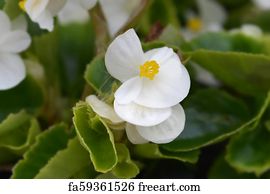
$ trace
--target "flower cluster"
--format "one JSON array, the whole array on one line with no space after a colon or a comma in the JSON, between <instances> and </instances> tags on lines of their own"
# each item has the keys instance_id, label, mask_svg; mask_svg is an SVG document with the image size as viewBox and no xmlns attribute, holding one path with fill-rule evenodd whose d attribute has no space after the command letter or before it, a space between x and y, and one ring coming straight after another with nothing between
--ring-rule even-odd
<instances>
[{"instance_id":1,"label":"flower cluster","mask_svg":"<svg viewBox=\"0 0 270 194\"><path fill-rule=\"evenodd\" d=\"M113 122L120 122L121 120L126 122L126 132L129 139L132 143L137 144L145 143L149 141L156 143L167 143L175 139L181 133L184 128L185 120L185 116L183 108L179 103L187 96L190 88L190 78L186 69L182 64L177 54L171 48L165 47L154 49L144 52L139 39L134 30L132 28L115 39L108 48L105 57L105 62L107 70L115 79L120 80L122 84L115 93L114 108L108 112L109 107L104 103L98 101L96 97L90 95L86 101L91 105L94 111Z\"/></svg>"},{"instance_id":2,"label":"flower cluster","mask_svg":"<svg viewBox=\"0 0 270 194\"><path fill-rule=\"evenodd\" d=\"M25 50L30 44L31 40L30 36L26 33L26 22L23 17L19 17L15 19L12 23L9 18L4 11L0 11L0 90L4 90L9 89L15 86L25 78L26 73L24 63L19 54L21 52Z\"/></svg>"},{"instance_id":3,"label":"flower cluster","mask_svg":"<svg viewBox=\"0 0 270 194\"><path fill-rule=\"evenodd\" d=\"M81 23L85 22L89 19L89 15L88 10L92 9L96 4L98 0L41 0L20 0L19 4L22 9L28 14L32 21L38 23L41 28L46 30L52 31L54 26L54 17L57 16L61 24L66 24L74 22ZM109 33L113 37L118 31L129 19L134 10L139 6L140 0L103 0L99 0L100 5L108 24Z\"/></svg>"}]
</instances>

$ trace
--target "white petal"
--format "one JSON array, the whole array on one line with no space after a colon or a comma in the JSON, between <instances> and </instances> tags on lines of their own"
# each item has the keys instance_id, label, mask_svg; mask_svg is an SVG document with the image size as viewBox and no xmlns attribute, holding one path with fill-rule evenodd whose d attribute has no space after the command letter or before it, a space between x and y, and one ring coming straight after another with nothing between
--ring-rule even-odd
<instances>
[{"instance_id":1,"label":"white petal","mask_svg":"<svg viewBox=\"0 0 270 194\"><path fill-rule=\"evenodd\" d=\"M246 35L249 36L256 38L258 38L262 37L263 33L261 29L257 26L252 24L245 24L241 26L241 32Z\"/></svg>"},{"instance_id":2,"label":"white petal","mask_svg":"<svg viewBox=\"0 0 270 194\"><path fill-rule=\"evenodd\" d=\"M177 54L172 51L173 50L165 47L159 49L155 49L145 54L148 56L148 60L155 60L160 66L159 72L153 80L145 79L143 81L143 85L140 95L133 101L143 106L154 108L164 108L173 106L177 104L184 99L187 95L189 91L190 87L190 78L188 73L185 67L181 63L179 58Z\"/></svg>"},{"instance_id":3,"label":"white petal","mask_svg":"<svg viewBox=\"0 0 270 194\"><path fill-rule=\"evenodd\" d=\"M49 0L49 2L46 8L50 13L52 16L56 16L59 12L65 5L67 1L68 0ZM79 0L74 0L77 1Z\"/></svg>"},{"instance_id":4,"label":"white petal","mask_svg":"<svg viewBox=\"0 0 270 194\"><path fill-rule=\"evenodd\" d=\"M144 55L140 41L134 30L135 29L131 29L119 36L111 43L107 50L105 57L105 61L106 67L109 73L115 78L123 82L131 78L139 75L139 66L143 64L144 62Z\"/></svg>"},{"instance_id":5,"label":"white petal","mask_svg":"<svg viewBox=\"0 0 270 194\"><path fill-rule=\"evenodd\" d=\"M166 47L161 47L163 48L158 48L150 50L145 53L146 59L148 61L154 60L161 66L173 56L174 56L175 53L174 53L173 49Z\"/></svg>"},{"instance_id":6,"label":"white petal","mask_svg":"<svg viewBox=\"0 0 270 194\"><path fill-rule=\"evenodd\" d=\"M18 30L27 31L27 22L24 15L21 15L19 16L12 21L12 30Z\"/></svg>"},{"instance_id":7,"label":"white petal","mask_svg":"<svg viewBox=\"0 0 270 194\"><path fill-rule=\"evenodd\" d=\"M59 12L58 17L61 24L66 24L75 22L78 23L82 23L86 22L89 18L88 10L81 5L80 2L80 1L69 0L65 5L63 9Z\"/></svg>"},{"instance_id":8,"label":"white petal","mask_svg":"<svg viewBox=\"0 0 270 194\"><path fill-rule=\"evenodd\" d=\"M129 123L127 123L126 126L126 133L128 138L131 143L136 144L144 144L148 142L148 140L144 139L138 132L135 125L133 125Z\"/></svg>"},{"instance_id":9,"label":"white petal","mask_svg":"<svg viewBox=\"0 0 270 194\"><path fill-rule=\"evenodd\" d=\"M104 13L106 19L108 23L109 31L112 38L128 21L130 17L135 10L139 5L142 2L139 0L100 0L101 7Z\"/></svg>"},{"instance_id":10,"label":"white petal","mask_svg":"<svg viewBox=\"0 0 270 194\"><path fill-rule=\"evenodd\" d=\"M146 126L151 126L156 125L166 120L171 114L171 108L157 109L149 108L133 103L127 104L125 105L119 104L116 99L114 102L114 109L116 113L119 117L123 119L123 120L135 125Z\"/></svg>"},{"instance_id":11,"label":"white petal","mask_svg":"<svg viewBox=\"0 0 270 194\"><path fill-rule=\"evenodd\" d=\"M26 73L24 64L22 60L18 55L8 54L0 54L0 90L4 90L9 89L15 86L22 81L25 77Z\"/></svg>"},{"instance_id":12,"label":"white petal","mask_svg":"<svg viewBox=\"0 0 270 194\"><path fill-rule=\"evenodd\" d=\"M11 23L6 13L0 10L0 37L10 31L11 27Z\"/></svg>"},{"instance_id":13,"label":"white petal","mask_svg":"<svg viewBox=\"0 0 270 194\"><path fill-rule=\"evenodd\" d=\"M92 8L96 5L97 1L98 0L80 0L80 4L83 5L81 6L88 10Z\"/></svg>"},{"instance_id":14,"label":"white petal","mask_svg":"<svg viewBox=\"0 0 270 194\"><path fill-rule=\"evenodd\" d=\"M166 120L160 124L155 126L149 127L136 126L137 129L140 135L146 139L152 142L160 144L167 143L171 142L172 141L179 136L182 131L183 131L185 124L185 114L183 109L181 105L180 104L173 107L171 116Z\"/></svg>"},{"instance_id":15,"label":"white petal","mask_svg":"<svg viewBox=\"0 0 270 194\"><path fill-rule=\"evenodd\" d=\"M39 24L40 28L45 29L46 29L51 32L53 30L54 24L53 16L48 11L44 11L43 13L38 16L40 17L38 17L34 20L33 21L37 22Z\"/></svg>"},{"instance_id":16,"label":"white petal","mask_svg":"<svg viewBox=\"0 0 270 194\"><path fill-rule=\"evenodd\" d=\"M119 104L126 104L130 103L135 99L137 98L142 88L142 79L141 81L140 77L134 77L124 82L117 90L114 95L115 98Z\"/></svg>"},{"instance_id":17,"label":"white petal","mask_svg":"<svg viewBox=\"0 0 270 194\"><path fill-rule=\"evenodd\" d=\"M207 26L212 24L213 23L223 24L225 21L227 17L227 15L225 9L219 4L215 1L211 0L197 0L197 2L200 13L203 23L203 25Z\"/></svg>"},{"instance_id":18,"label":"white petal","mask_svg":"<svg viewBox=\"0 0 270 194\"><path fill-rule=\"evenodd\" d=\"M270 1L268 0L253 0L253 3L259 8L263 10L265 10L270 9Z\"/></svg>"},{"instance_id":19,"label":"white petal","mask_svg":"<svg viewBox=\"0 0 270 194\"><path fill-rule=\"evenodd\" d=\"M32 20L35 21L35 19L41 15L45 10L49 2L49 0L27 0L25 4L25 7L26 11Z\"/></svg>"},{"instance_id":20,"label":"white petal","mask_svg":"<svg viewBox=\"0 0 270 194\"><path fill-rule=\"evenodd\" d=\"M0 37L0 50L1 52L5 52L18 53L24 50L29 46L31 42L31 38L30 37L25 31L17 30L18 31L13 31Z\"/></svg>"},{"instance_id":21,"label":"white petal","mask_svg":"<svg viewBox=\"0 0 270 194\"><path fill-rule=\"evenodd\" d=\"M119 118L117 114L115 112L113 108L104 102L100 100L94 95L91 95L86 98L86 102L90 105L94 112L101 116L102 117L109 120L110 121L114 124L118 124L124 122L121 118Z\"/></svg>"}]
</instances>

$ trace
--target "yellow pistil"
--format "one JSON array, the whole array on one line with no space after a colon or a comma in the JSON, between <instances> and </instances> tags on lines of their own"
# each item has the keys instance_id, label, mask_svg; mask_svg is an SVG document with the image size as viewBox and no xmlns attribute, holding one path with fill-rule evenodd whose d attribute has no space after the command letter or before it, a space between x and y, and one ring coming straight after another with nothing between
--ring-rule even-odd
<instances>
[{"instance_id":1,"label":"yellow pistil","mask_svg":"<svg viewBox=\"0 0 270 194\"><path fill-rule=\"evenodd\" d=\"M195 32L199 32L202 28L203 24L200 18L190 18L187 22L187 28L192 31Z\"/></svg>"},{"instance_id":2,"label":"yellow pistil","mask_svg":"<svg viewBox=\"0 0 270 194\"><path fill-rule=\"evenodd\" d=\"M25 10L25 4L27 0L19 0L19 6L24 12Z\"/></svg>"},{"instance_id":3,"label":"yellow pistil","mask_svg":"<svg viewBox=\"0 0 270 194\"><path fill-rule=\"evenodd\" d=\"M150 79L151 80L153 80L156 74L158 74L160 65L155 61L153 59L152 61L148 61L144 63L144 64L140 66L140 77L146 77Z\"/></svg>"}]
</instances>

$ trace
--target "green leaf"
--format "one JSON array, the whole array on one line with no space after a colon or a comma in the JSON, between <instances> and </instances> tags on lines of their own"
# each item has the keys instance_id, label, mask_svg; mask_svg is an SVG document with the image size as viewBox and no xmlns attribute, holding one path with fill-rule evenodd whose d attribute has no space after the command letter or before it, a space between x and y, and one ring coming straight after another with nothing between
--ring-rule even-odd
<instances>
[{"instance_id":1,"label":"green leaf","mask_svg":"<svg viewBox=\"0 0 270 194\"><path fill-rule=\"evenodd\" d=\"M230 142L227 148L227 153L226 158L230 165L242 172L254 173L258 176L270 170L270 134L261 123L255 130L244 133L234 137Z\"/></svg>"},{"instance_id":2,"label":"green leaf","mask_svg":"<svg viewBox=\"0 0 270 194\"><path fill-rule=\"evenodd\" d=\"M269 120L265 122L266 129L270 132L270 120Z\"/></svg>"},{"instance_id":3,"label":"green leaf","mask_svg":"<svg viewBox=\"0 0 270 194\"><path fill-rule=\"evenodd\" d=\"M158 40L163 42L167 44L166 45L170 47L174 47L178 48L183 44L184 40L180 33L179 29L171 25L168 25L163 31L161 35L159 36Z\"/></svg>"},{"instance_id":4,"label":"green leaf","mask_svg":"<svg viewBox=\"0 0 270 194\"><path fill-rule=\"evenodd\" d=\"M91 168L91 163L88 152L82 147L77 138L76 138L69 140L67 148L60 151L55 154L48 162L38 173L35 177L36 178L40 179L51 178L49 179L56 178L62 178L60 179L68 178L79 177L77 176L83 169L90 174L89 175L94 171ZM93 178L94 177L87 177L89 178Z\"/></svg>"},{"instance_id":5,"label":"green leaf","mask_svg":"<svg viewBox=\"0 0 270 194\"><path fill-rule=\"evenodd\" d=\"M197 50L197 51L189 53L188 56L192 56L191 61L195 62L215 75L216 78L221 81L226 85L241 93L250 95L255 96L267 93L270 88L270 57L262 55L249 54L245 53L229 52L223 52L203 50Z\"/></svg>"},{"instance_id":6,"label":"green leaf","mask_svg":"<svg viewBox=\"0 0 270 194\"><path fill-rule=\"evenodd\" d=\"M88 152L86 152L88 161L87 164L88 165L82 165L85 167L81 167L78 172L74 173L73 174L70 178L75 179L91 179L96 178L99 173L95 171L94 167L90 160ZM81 148L81 149L85 149L81 146L80 144ZM80 162L83 163L83 162L84 161Z\"/></svg>"},{"instance_id":7,"label":"green leaf","mask_svg":"<svg viewBox=\"0 0 270 194\"><path fill-rule=\"evenodd\" d=\"M3 8L5 4L5 0L0 0L0 9L4 9Z\"/></svg>"},{"instance_id":8,"label":"green leaf","mask_svg":"<svg viewBox=\"0 0 270 194\"><path fill-rule=\"evenodd\" d=\"M117 144L116 145L117 154L118 158L118 162L116 166L112 169L112 174L116 176L118 178L132 178L136 177L137 173L138 175L140 171L136 164L131 160L129 151L125 144L119 144L121 143Z\"/></svg>"},{"instance_id":9,"label":"green leaf","mask_svg":"<svg viewBox=\"0 0 270 194\"><path fill-rule=\"evenodd\" d=\"M161 145L161 147L167 150L172 151L188 151L200 148L220 141L242 130L246 126L251 125L254 121L250 121L244 124L243 123L247 121L249 117L249 112L246 106L241 100L237 99L222 91L217 90L213 89L207 89L199 91L186 100L184 105L186 116L186 122L184 131L180 135L177 139L172 142L168 144Z\"/></svg>"},{"instance_id":10,"label":"green leaf","mask_svg":"<svg viewBox=\"0 0 270 194\"><path fill-rule=\"evenodd\" d=\"M218 158L214 163L211 168L208 175L208 178L215 179L253 179L257 177L253 174L247 173L243 173L239 172L233 168L228 164L224 158L224 155L220 156L222 157L218 157Z\"/></svg>"},{"instance_id":11,"label":"green leaf","mask_svg":"<svg viewBox=\"0 0 270 194\"><path fill-rule=\"evenodd\" d=\"M195 163L198 161L199 155L199 150L196 150L188 152L171 152L164 149L160 146L156 144L152 144L148 143L150 144L145 144L135 145L134 151L135 155L136 155L143 158L152 159L173 159L185 162Z\"/></svg>"},{"instance_id":12,"label":"green leaf","mask_svg":"<svg viewBox=\"0 0 270 194\"><path fill-rule=\"evenodd\" d=\"M104 56L100 55L102 56L97 56L87 67L85 74L85 78L87 82L95 91L98 95L102 97L106 97L109 94L113 93L113 91L117 88L117 84L118 82L108 73L105 65Z\"/></svg>"},{"instance_id":13,"label":"green leaf","mask_svg":"<svg viewBox=\"0 0 270 194\"><path fill-rule=\"evenodd\" d=\"M57 26L59 30L58 29L59 49L59 55L61 63L60 69L62 72L62 78L61 83L63 92L71 95L68 95L77 98L81 97L81 93L82 93L85 81L83 78L83 75L87 65L93 58L95 52L94 48L95 48L94 34L92 24L89 22L85 24L76 24L76 23L68 25L61 26Z\"/></svg>"},{"instance_id":14,"label":"green leaf","mask_svg":"<svg viewBox=\"0 0 270 194\"><path fill-rule=\"evenodd\" d=\"M83 75L87 64L92 58L94 54L94 36L92 26L90 22L83 24L73 24L62 26L56 25L53 32L44 34L40 36L34 36L33 40L33 44L32 51L38 58L40 62L44 67L48 83L55 88L54 89L63 94L76 99L80 97L83 89L84 83Z\"/></svg>"},{"instance_id":15,"label":"green leaf","mask_svg":"<svg viewBox=\"0 0 270 194\"><path fill-rule=\"evenodd\" d=\"M23 159L18 162L13 169L13 173L12 178L34 178L38 173L58 151L63 149L66 147L68 140L71 135L67 133L66 128L67 130L67 126L63 124L59 124L54 126L53 126L47 130L46 130L37 137L37 140L33 146L23 155Z\"/></svg>"},{"instance_id":16,"label":"green leaf","mask_svg":"<svg viewBox=\"0 0 270 194\"><path fill-rule=\"evenodd\" d=\"M74 116L73 118L73 122L75 126L78 137L81 143L85 149L89 152L91 159L96 171L104 173L110 171L117 163L117 158L113 135L109 128L106 125L92 110L88 104L83 102L79 102L73 109Z\"/></svg>"},{"instance_id":17,"label":"green leaf","mask_svg":"<svg viewBox=\"0 0 270 194\"><path fill-rule=\"evenodd\" d=\"M181 46L184 51L187 47L188 48L192 50L196 50L201 49L217 51L222 51L226 52L231 51L239 52L254 53L267 53L266 44L260 39L254 39L254 38L240 33L232 34L227 33L223 32L209 32L211 33L206 33L199 36L195 38L190 42Z\"/></svg>"},{"instance_id":18,"label":"green leaf","mask_svg":"<svg viewBox=\"0 0 270 194\"><path fill-rule=\"evenodd\" d=\"M227 147L226 159L229 163L232 166L240 171L247 172L253 172L258 176L267 171L270 170L270 157L269 153L270 149L270 134L267 128L267 123L261 122L260 121L263 117L270 105L270 92L269 92L263 105L257 117L256 123L253 125L252 130L247 130L232 138Z\"/></svg>"},{"instance_id":19,"label":"green leaf","mask_svg":"<svg viewBox=\"0 0 270 194\"><path fill-rule=\"evenodd\" d=\"M150 1L150 5L151 4L143 14L143 16L139 22L139 29L144 35L148 35L148 39L149 37L149 32L153 32L151 33L153 34L150 33L150 39L154 39L157 34L161 31L163 26L170 24L178 28L179 28L179 21L177 17L177 10L172 0L165 0L167 1L160 0L156 0L154 1ZM161 14L156 14L158 13L163 13ZM155 30L152 29L154 28Z\"/></svg>"},{"instance_id":20,"label":"green leaf","mask_svg":"<svg viewBox=\"0 0 270 194\"><path fill-rule=\"evenodd\" d=\"M39 110L43 104L43 93L41 88L31 77L27 77L24 81L19 84L19 85L12 89L4 91L0 91L0 121L4 118L11 113L17 112L23 109L34 113Z\"/></svg>"},{"instance_id":21,"label":"green leaf","mask_svg":"<svg viewBox=\"0 0 270 194\"><path fill-rule=\"evenodd\" d=\"M32 145L35 140L35 138L40 132L40 130L38 122L25 112L23 111L20 112L16 114L10 114L0 125L0 163L7 162L8 162L19 157Z\"/></svg>"}]
</instances>

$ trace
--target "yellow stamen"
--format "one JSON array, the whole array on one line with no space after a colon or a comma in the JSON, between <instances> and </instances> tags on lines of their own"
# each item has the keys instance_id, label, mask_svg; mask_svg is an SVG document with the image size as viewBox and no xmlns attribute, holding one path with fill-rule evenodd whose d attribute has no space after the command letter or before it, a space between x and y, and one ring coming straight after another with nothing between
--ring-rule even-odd
<instances>
[{"instance_id":1,"label":"yellow stamen","mask_svg":"<svg viewBox=\"0 0 270 194\"><path fill-rule=\"evenodd\" d=\"M194 32L197 32L201 30L203 25L203 24L200 18L190 18L187 22L187 28Z\"/></svg>"},{"instance_id":2,"label":"yellow stamen","mask_svg":"<svg viewBox=\"0 0 270 194\"><path fill-rule=\"evenodd\" d=\"M27 0L19 0L19 6L24 12L25 10L25 4Z\"/></svg>"},{"instance_id":3,"label":"yellow stamen","mask_svg":"<svg viewBox=\"0 0 270 194\"><path fill-rule=\"evenodd\" d=\"M159 70L159 66L160 67L158 63L157 62L153 60L154 61L148 61L144 63L144 64L140 66L140 77L146 77L150 79L151 80L153 80L156 74L158 74Z\"/></svg>"}]
</instances>

